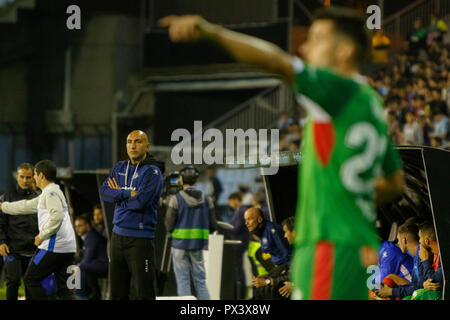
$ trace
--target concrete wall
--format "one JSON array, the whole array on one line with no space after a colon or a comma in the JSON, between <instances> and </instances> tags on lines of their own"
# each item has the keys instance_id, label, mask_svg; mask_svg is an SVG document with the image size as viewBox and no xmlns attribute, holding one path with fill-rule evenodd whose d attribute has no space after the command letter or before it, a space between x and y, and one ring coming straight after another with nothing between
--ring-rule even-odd
<instances>
[{"instance_id":1,"label":"concrete wall","mask_svg":"<svg viewBox=\"0 0 450 320\"><path fill-rule=\"evenodd\" d=\"M82 9L82 27L80 31L66 29L66 16L65 9L69 2L62 0L57 3L38 0L35 9L21 11L17 24L0 24L0 155L0 192L12 186L11 173L19 163L26 161L34 163L41 159L51 159L59 166L68 166L72 164L76 170L85 169L108 168L112 165L111 137L110 126L112 113L115 107L114 98L116 91L126 89L130 74L139 70L141 58L139 24L138 14L119 8L105 9L109 2L103 1L102 7L87 10L88 6L100 6L99 2L93 3L86 1L80 5ZM50 110L62 110L64 102L64 75L65 55L67 47L72 49L72 67L70 93L70 104L75 120L75 131L69 134L51 134L46 127L46 112Z\"/></svg>"},{"instance_id":2,"label":"concrete wall","mask_svg":"<svg viewBox=\"0 0 450 320\"><path fill-rule=\"evenodd\" d=\"M124 89L127 85L129 74L138 69L140 56L138 20L131 17L116 15L103 15L94 17L88 22L81 41L72 45L74 54L71 90L71 107L75 115L77 123L84 125L109 124L111 120L111 114L115 109L114 98L116 91Z\"/></svg>"}]
</instances>

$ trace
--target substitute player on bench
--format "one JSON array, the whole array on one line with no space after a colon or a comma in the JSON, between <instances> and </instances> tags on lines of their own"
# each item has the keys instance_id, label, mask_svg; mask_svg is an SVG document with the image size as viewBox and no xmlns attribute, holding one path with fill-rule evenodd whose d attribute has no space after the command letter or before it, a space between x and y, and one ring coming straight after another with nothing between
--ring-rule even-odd
<instances>
[{"instance_id":1,"label":"substitute player on bench","mask_svg":"<svg viewBox=\"0 0 450 320\"><path fill-rule=\"evenodd\" d=\"M376 215L375 204L394 199L400 193L404 184L401 161L389 138L380 98L358 74L359 66L367 55L369 48L369 38L365 25L365 16L348 9L340 8L329 8L318 12L310 29L307 40L301 49L306 62L288 54L269 42L232 31L210 23L198 16L168 16L159 21L160 27L168 27L170 39L175 42L186 42L201 39L210 39L224 48L238 61L255 65L280 75L293 87L299 101L308 110L309 118L304 135L303 160L300 167L295 249L292 271L294 286L292 297L298 299L368 299L368 290L366 286L367 275L363 265L376 264L378 243L375 225Z\"/></svg>"}]
</instances>

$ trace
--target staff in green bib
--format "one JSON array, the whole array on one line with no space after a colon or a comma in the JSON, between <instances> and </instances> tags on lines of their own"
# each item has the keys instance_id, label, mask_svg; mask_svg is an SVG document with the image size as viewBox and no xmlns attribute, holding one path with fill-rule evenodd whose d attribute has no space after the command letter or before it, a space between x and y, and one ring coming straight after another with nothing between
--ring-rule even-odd
<instances>
[{"instance_id":1,"label":"staff in green bib","mask_svg":"<svg viewBox=\"0 0 450 320\"><path fill-rule=\"evenodd\" d=\"M204 265L203 250L208 250L208 241L209 233L217 230L217 225L215 215L213 202L202 192L193 187L199 176L199 172L193 167L185 167L180 173L183 183L183 189L169 200L165 221L166 230L172 234L172 254L174 270L177 286L177 292L178 296L192 296L191 287L191 273L198 300L210 300L209 291L206 284L206 274Z\"/></svg>"},{"instance_id":2,"label":"staff in green bib","mask_svg":"<svg viewBox=\"0 0 450 320\"><path fill-rule=\"evenodd\" d=\"M309 30L308 38L301 48L302 60L285 52L275 45L263 40L233 31L208 22L199 16L168 16L159 21L160 27L167 27L170 39L175 42L190 42L202 39L209 39L225 49L239 62L251 64L280 76L290 85L297 96L297 101L308 111L308 122L304 130L303 160L300 165L299 184L297 202L295 252L291 268L292 279L294 283L292 298L303 299L368 299L367 276L365 266L377 263L377 252L379 244L375 226L376 216L376 205L396 198L402 191L404 183L401 160L389 137L381 99L359 73L359 67L369 52L370 44L365 15L346 8L332 7L318 11Z\"/></svg>"}]
</instances>

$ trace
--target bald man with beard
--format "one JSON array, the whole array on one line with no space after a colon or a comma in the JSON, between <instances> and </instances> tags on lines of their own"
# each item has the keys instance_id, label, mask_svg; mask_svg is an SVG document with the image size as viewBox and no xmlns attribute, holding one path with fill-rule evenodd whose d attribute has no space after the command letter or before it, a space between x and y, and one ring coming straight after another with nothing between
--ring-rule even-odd
<instances>
[{"instance_id":1,"label":"bald man with beard","mask_svg":"<svg viewBox=\"0 0 450 320\"><path fill-rule=\"evenodd\" d=\"M112 300L142 299L151 300L155 299L155 280L154 247L153 242L157 221L157 214L163 183L164 163L157 161L149 155L150 145L147 135L139 130L134 130L127 136L126 145L129 159L118 162L107 179L103 182L100 192L100 196L103 201L111 202L115 204L110 250L110 268L111 296Z\"/></svg>"}]
</instances>

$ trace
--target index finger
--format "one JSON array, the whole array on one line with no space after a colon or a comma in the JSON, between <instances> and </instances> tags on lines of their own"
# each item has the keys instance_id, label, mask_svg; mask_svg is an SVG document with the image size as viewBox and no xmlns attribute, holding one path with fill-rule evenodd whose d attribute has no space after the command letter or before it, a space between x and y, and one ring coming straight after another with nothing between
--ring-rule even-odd
<instances>
[{"instance_id":1,"label":"index finger","mask_svg":"<svg viewBox=\"0 0 450 320\"><path fill-rule=\"evenodd\" d=\"M169 27L172 21L174 20L179 16L173 15L169 15L159 19L157 23L158 27L163 28Z\"/></svg>"}]
</instances>

